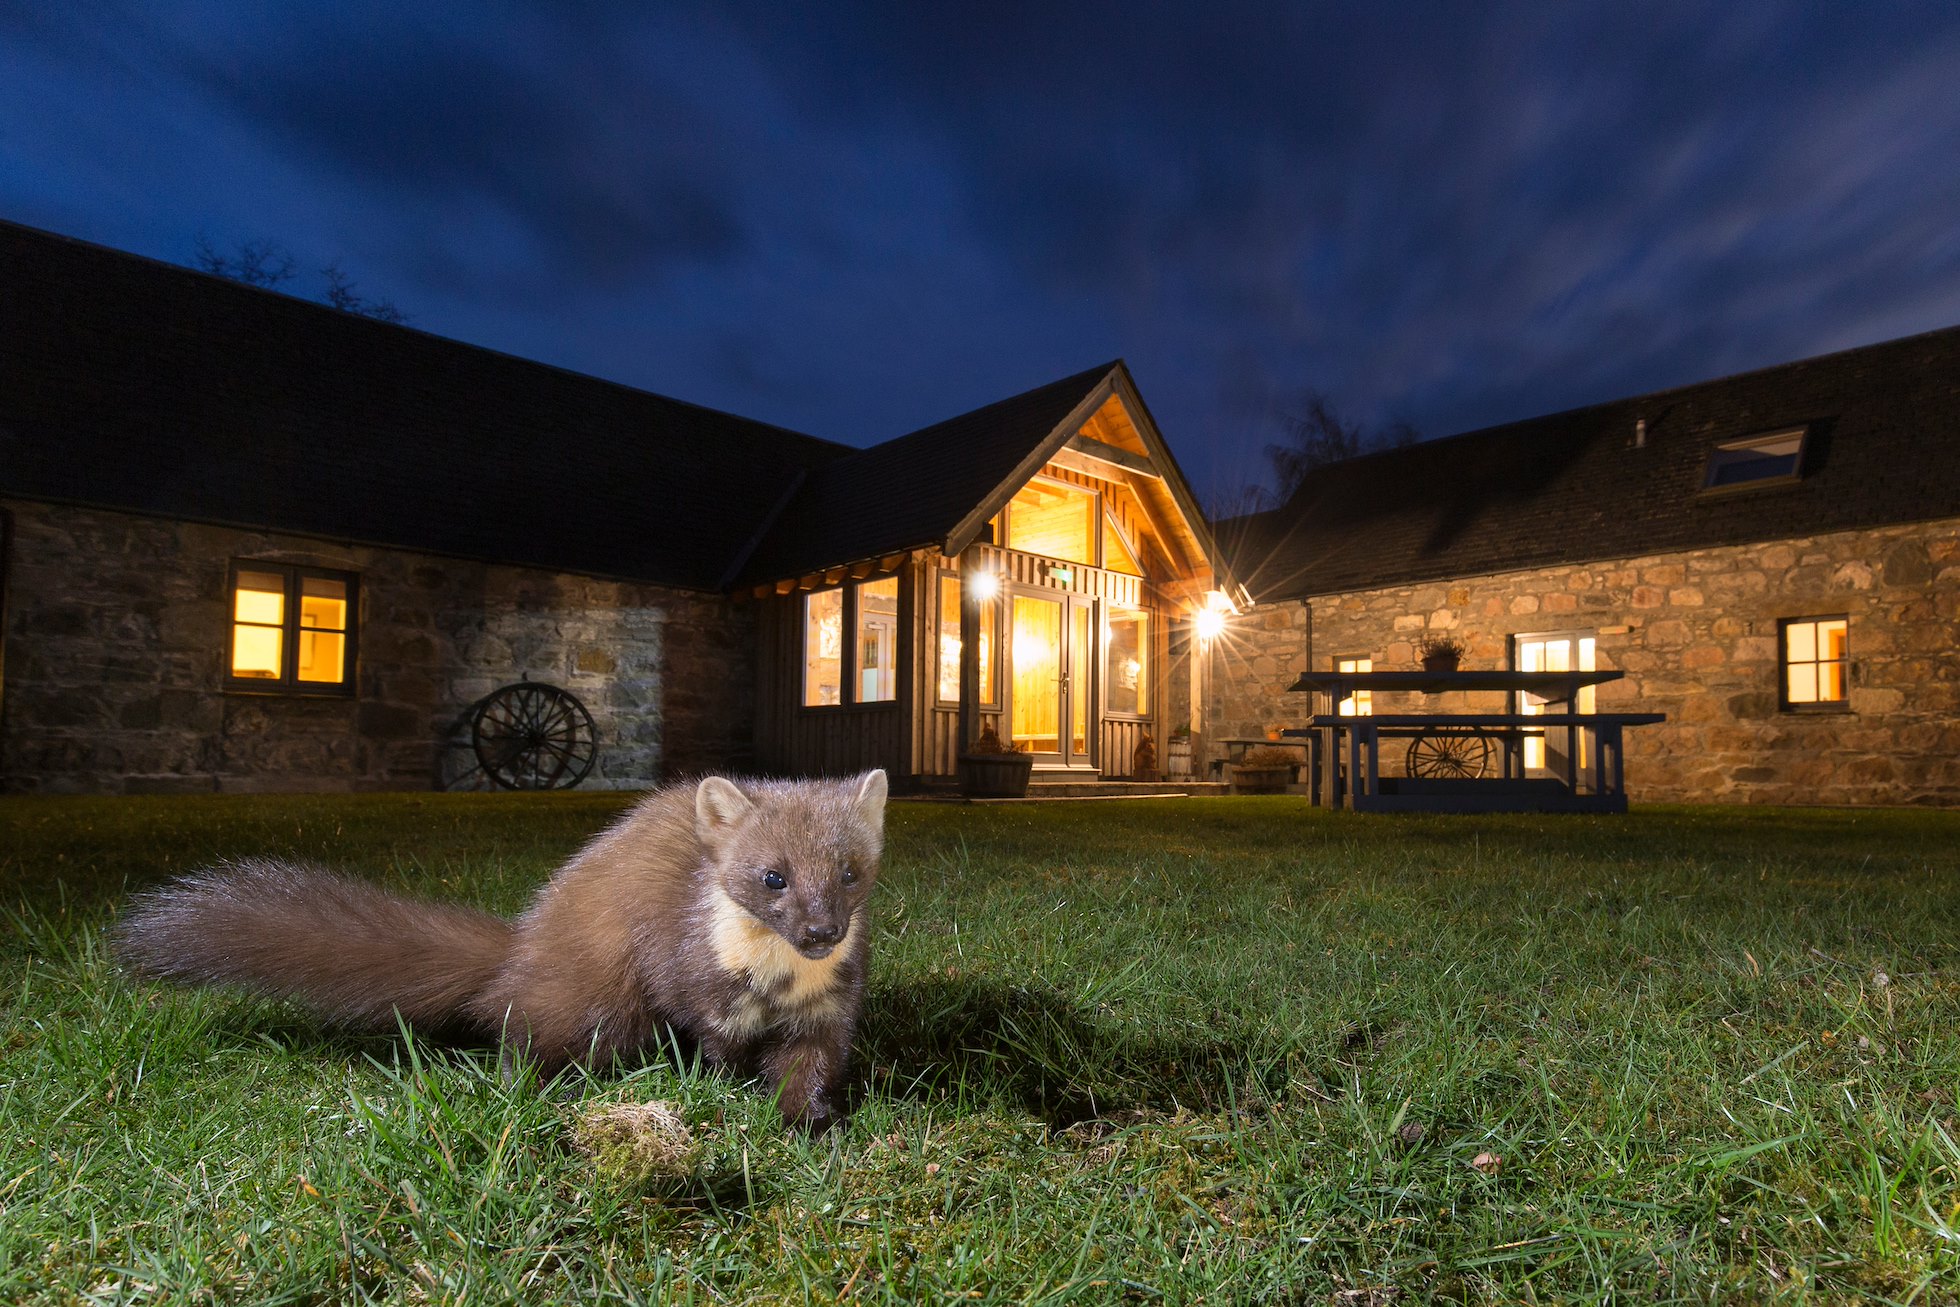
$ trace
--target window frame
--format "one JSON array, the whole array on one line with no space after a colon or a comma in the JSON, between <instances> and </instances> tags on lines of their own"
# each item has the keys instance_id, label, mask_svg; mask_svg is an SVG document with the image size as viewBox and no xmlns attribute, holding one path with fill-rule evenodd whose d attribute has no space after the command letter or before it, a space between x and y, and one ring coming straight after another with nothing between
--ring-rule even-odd
<instances>
[{"instance_id":1,"label":"window frame","mask_svg":"<svg viewBox=\"0 0 1960 1307\"><path fill-rule=\"evenodd\" d=\"M1779 618L1777 625L1777 656L1776 669L1779 712L1795 715L1829 715L1850 713L1851 665L1849 654L1849 638L1850 618L1848 612ZM1816 636L1815 627L1826 622L1841 622L1845 625L1843 657L1834 659L1814 658L1798 664L1791 659L1788 632L1794 626L1811 625ZM1839 663L1842 695L1834 700L1794 701L1789 698L1789 672L1794 665L1820 667L1830 663Z\"/></svg>"},{"instance_id":2,"label":"window frame","mask_svg":"<svg viewBox=\"0 0 1960 1307\"><path fill-rule=\"evenodd\" d=\"M962 585L962 574L957 570L938 567L935 571L933 590L934 621L932 639L934 708L957 709L960 705L959 697L944 698L939 692L939 655L944 634L944 614L941 602L941 586L949 580L957 587ZM990 600L981 600L978 606L984 611L992 608L994 619L993 693L979 697L977 708L984 710L1001 708L1001 657L1000 650L1005 586Z\"/></svg>"},{"instance_id":3,"label":"window frame","mask_svg":"<svg viewBox=\"0 0 1960 1307\"><path fill-rule=\"evenodd\" d=\"M1098 539L1098 552L1101 570L1147 582L1149 578L1149 568L1145 561L1140 539L1133 539L1118 522L1111 505L1106 498L1102 506L1102 527ZM1112 535L1134 562L1139 571L1132 573L1109 565L1109 540Z\"/></svg>"},{"instance_id":4,"label":"window frame","mask_svg":"<svg viewBox=\"0 0 1960 1307\"><path fill-rule=\"evenodd\" d=\"M1803 477L1805 457L1808 451L1810 426L1806 424L1768 430L1716 443L1710 447L1704 465L1700 494L1718 496L1744 491L1797 484ZM1724 459L1723 455L1740 455L1752 450L1760 454L1763 446L1783 441L1795 436L1797 448L1788 456L1791 461L1789 471L1718 483L1715 477L1724 468L1747 460L1743 458Z\"/></svg>"},{"instance_id":5,"label":"window frame","mask_svg":"<svg viewBox=\"0 0 1960 1307\"><path fill-rule=\"evenodd\" d=\"M235 558L229 561L225 593L227 618L225 626L221 687L224 692L288 697L351 698L357 694L361 587L357 572L269 560ZM281 673L278 679L239 677L232 672L237 626L237 596L241 572L279 573L284 581L281 633ZM301 614L301 588L305 579L329 580L346 586L347 623L344 632L343 678L336 682L298 681L297 667Z\"/></svg>"},{"instance_id":6,"label":"window frame","mask_svg":"<svg viewBox=\"0 0 1960 1307\"><path fill-rule=\"evenodd\" d=\"M1103 612L1092 614L1092 630L1100 647L1093 652L1094 674L1101 683L1099 696L1101 716L1108 720L1148 723L1155 719L1153 708L1157 691L1154 640L1155 612L1143 604L1119 605L1103 600L1096 602ZM1129 615L1141 619L1143 637L1139 647L1141 674L1144 684L1144 710L1134 711L1111 707L1109 700L1114 679L1111 673L1110 658L1114 643L1110 636L1111 620L1119 615Z\"/></svg>"},{"instance_id":7,"label":"window frame","mask_svg":"<svg viewBox=\"0 0 1960 1307\"><path fill-rule=\"evenodd\" d=\"M796 621L799 629L797 666L799 670L796 692L798 712L831 713L846 710L890 710L898 708L903 698L904 643L906 624L906 591L904 575L895 571L848 578L835 584L814 587L796 592ZM889 699L859 700L859 593L862 586L887 580L897 581L896 611L893 624L893 694ZM841 592L839 678L839 702L832 704L814 704L807 702L810 628L809 601L814 596L830 592ZM936 682L936 657L933 674Z\"/></svg>"},{"instance_id":8,"label":"window frame","mask_svg":"<svg viewBox=\"0 0 1960 1307\"><path fill-rule=\"evenodd\" d=\"M1104 570L1104 538L1100 523L1106 514L1105 495L1100 488L1080 485L1042 472L1029 477L1002 506L997 518L1000 524L997 534L1002 542L999 547L1051 562L1062 567L1087 567ZM1084 562L1038 552L1015 543L1013 516L1013 499L1025 489L1037 483L1050 485L1090 498L1094 561Z\"/></svg>"},{"instance_id":9,"label":"window frame","mask_svg":"<svg viewBox=\"0 0 1960 1307\"><path fill-rule=\"evenodd\" d=\"M1373 715L1372 690L1358 689L1346 697L1335 702L1333 713L1337 716L1359 717ZM1357 653L1353 654L1334 654L1330 661L1330 669L1337 674L1345 673L1352 674L1373 672L1373 654ZM1367 667L1343 667L1343 664L1367 663ZM1343 704L1352 706L1346 711L1342 709Z\"/></svg>"}]
</instances>

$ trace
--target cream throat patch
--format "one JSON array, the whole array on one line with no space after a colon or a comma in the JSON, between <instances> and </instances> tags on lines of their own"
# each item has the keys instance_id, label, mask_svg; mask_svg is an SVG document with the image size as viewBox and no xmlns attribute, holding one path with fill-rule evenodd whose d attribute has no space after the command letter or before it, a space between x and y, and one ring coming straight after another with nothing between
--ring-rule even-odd
<instances>
[{"instance_id":1,"label":"cream throat patch","mask_svg":"<svg viewBox=\"0 0 1960 1307\"><path fill-rule=\"evenodd\" d=\"M709 928L715 959L726 970L747 977L752 995L765 1001L768 1006L785 1009L802 1008L825 997L836 983L836 967L849 952L859 931L861 913L854 914L845 935L828 956L815 960L803 957L789 943L721 890L715 889Z\"/></svg>"}]
</instances>

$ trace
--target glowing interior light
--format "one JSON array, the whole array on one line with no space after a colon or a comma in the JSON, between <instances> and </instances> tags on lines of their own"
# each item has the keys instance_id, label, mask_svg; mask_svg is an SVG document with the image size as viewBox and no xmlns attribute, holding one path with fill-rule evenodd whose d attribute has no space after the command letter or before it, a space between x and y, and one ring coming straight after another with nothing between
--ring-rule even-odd
<instances>
[{"instance_id":1,"label":"glowing interior light","mask_svg":"<svg viewBox=\"0 0 1960 1307\"><path fill-rule=\"evenodd\" d=\"M983 603L995 599L1000 593L1000 581L998 575L992 572L981 571L973 574L971 578L971 585L974 596Z\"/></svg>"},{"instance_id":2,"label":"glowing interior light","mask_svg":"<svg viewBox=\"0 0 1960 1307\"><path fill-rule=\"evenodd\" d=\"M1196 614L1194 621L1194 628L1200 639L1208 641L1215 638L1221 634L1225 625L1225 613L1216 609L1205 609Z\"/></svg>"}]
</instances>

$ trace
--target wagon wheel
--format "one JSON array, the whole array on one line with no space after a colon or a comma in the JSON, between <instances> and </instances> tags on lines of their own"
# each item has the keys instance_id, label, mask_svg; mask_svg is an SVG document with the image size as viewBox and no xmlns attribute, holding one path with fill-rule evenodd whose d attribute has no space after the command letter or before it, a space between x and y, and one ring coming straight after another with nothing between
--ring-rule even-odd
<instances>
[{"instance_id":1,"label":"wagon wheel","mask_svg":"<svg viewBox=\"0 0 1960 1307\"><path fill-rule=\"evenodd\" d=\"M1418 736L1410 743L1405 762L1406 773L1411 777L1431 779L1474 779L1484 775L1489 761L1490 745L1487 735L1473 729L1441 727Z\"/></svg>"},{"instance_id":2,"label":"wagon wheel","mask_svg":"<svg viewBox=\"0 0 1960 1307\"><path fill-rule=\"evenodd\" d=\"M493 691L474 706L471 725L473 750L486 776L503 788L523 790L569 788L578 785L590 772L598 756L594 720L580 700L569 692L547 684L520 682Z\"/></svg>"}]
</instances>

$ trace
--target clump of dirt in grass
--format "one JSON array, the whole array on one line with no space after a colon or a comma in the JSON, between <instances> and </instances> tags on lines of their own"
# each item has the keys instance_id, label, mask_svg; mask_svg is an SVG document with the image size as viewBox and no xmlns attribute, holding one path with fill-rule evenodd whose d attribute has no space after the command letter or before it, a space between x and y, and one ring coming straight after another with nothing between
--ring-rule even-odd
<instances>
[{"instance_id":1,"label":"clump of dirt in grass","mask_svg":"<svg viewBox=\"0 0 1960 1307\"><path fill-rule=\"evenodd\" d=\"M695 1178L703 1153L701 1142L673 1104L658 1100L639 1103L608 1103L581 1110L571 1124L574 1147L593 1160L595 1173L606 1182L643 1187L661 1187Z\"/></svg>"}]
</instances>

